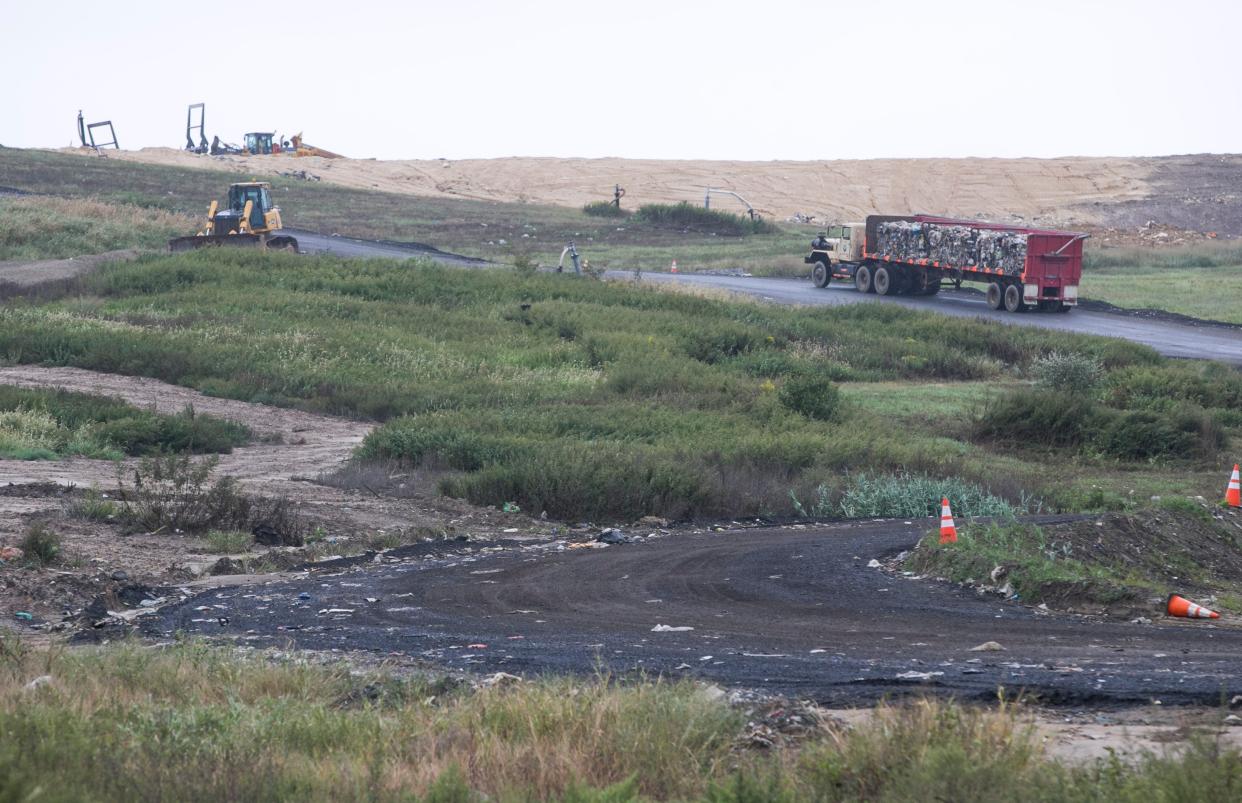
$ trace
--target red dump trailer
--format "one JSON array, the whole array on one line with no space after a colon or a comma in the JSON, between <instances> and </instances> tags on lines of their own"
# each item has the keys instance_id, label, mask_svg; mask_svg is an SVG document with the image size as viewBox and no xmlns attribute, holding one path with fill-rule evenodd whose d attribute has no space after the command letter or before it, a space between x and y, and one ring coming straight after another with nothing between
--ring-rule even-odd
<instances>
[{"instance_id":1,"label":"red dump trailer","mask_svg":"<svg viewBox=\"0 0 1242 803\"><path fill-rule=\"evenodd\" d=\"M851 280L859 291L887 295L901 294L930 295L938 292L943 282L977 281L987 283L987 300L990 308L1018 312L1030 309L1065 311L1077 304L1082 262L1083 233L1038 229L925 215L902 216L872 215L864 223L835 226L816 240L806 262L812 265L812 278L817 286L824 287L834 278Z\"/></svg>"}]
</instances>

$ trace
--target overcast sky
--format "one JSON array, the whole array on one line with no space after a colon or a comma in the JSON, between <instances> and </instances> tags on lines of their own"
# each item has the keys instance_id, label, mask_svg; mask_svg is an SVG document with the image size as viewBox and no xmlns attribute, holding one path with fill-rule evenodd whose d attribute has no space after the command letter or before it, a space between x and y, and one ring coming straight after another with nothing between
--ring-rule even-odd
<instances>
[{"instance_id":1,"label":"overcast sky","mask_svg":"<svg viewBox=\"0 0 1242 803\"><path fill-rule=\"evenodd\" d=\"M88 121L112 119L122 147L183 146L187 103L206 102L208 136L238 143L245 131L305 132L306 141L356 157L405 158L528 156L601 156L754 160L958 156L1146 155L1242 151L1242 2L1235 0L1022 2L950 0L907 2L739 2L478 0L194 3L60 0L54 3L7 3L0 24L0 144L19 147L76 145L76 113L82 108Z\"/></svg>"}]
</instances>

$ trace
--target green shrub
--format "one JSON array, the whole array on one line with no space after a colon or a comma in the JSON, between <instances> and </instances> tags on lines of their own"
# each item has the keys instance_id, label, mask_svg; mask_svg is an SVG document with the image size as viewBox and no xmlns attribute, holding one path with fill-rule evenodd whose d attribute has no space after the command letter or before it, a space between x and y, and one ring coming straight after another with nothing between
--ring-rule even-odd
<instances>
[{"instance_id":1,"label":"green shrub","mask_svg":"<svg viewBox=\"0 0 1242 803\"><path fill-rule=\"evenodd\" d=\"M1122 460L1135 461L1168 458L1209 457L1224 445L1224 435L1212 417L1205 412L1184 408L1179 408L1163 414L1147 411L1133 411L1116 413L1092 435L1092 444L1104 454Z\"/></svg>"},{"instance_id":2,"label":"green shrub","mask_svg":"<svg viewBox=\"0 0 1242 803\"><path fill-rule=\"evenodd\" d=\"M250 502L238 492L236 479L226 476L212 482L210 478L218 462L216 456L196 460L187 454L168 454L143 458L132 474L132 482L127 484L124 476L118 476L119 486L118 496L123 505L122 513L130 523L148 531L197 532L214 528L234 528L247 526L250 515Z\"/></svg>"},{"instance_id":3,"label":"green shrub","mask_svg":"<svg viewBox=\"0 0 1242 803\"><path fill-rule=\"evenodd\" d=\"M938 478L900 472L886 475L868 475L864 473L849 476L841 489L835 492L822 484L814 490L814 498L805 505L791 492L795 509L800 515L819 518L912 518L937 515L942 498L948 498L955 513L961 516L1007 516L1035 512L1042 507L1035 500L1024 497L1016 503L1011 503L976 484L954 477Z\"/></svg>"},{"instance_id":4,"label":"green shrub","mask_svg":"<svg viewBox=\"0 0 1242 803\"><path fill-rule=\"evenodd\" d=\"M813 376L795 376L785 381L779 391L779 399L785 407L808 418L819 421L829 421L836 415L841 406L840 393L837 387L827 380Z\"/></svg>"},{"instance_id":5,"label":"green shrub","mask_svg":"<svg viewBox=\"0 0 1242 803\"><path fill-rule=\"evenodd\" d=\"M119 514L119 508L115 502L103 494L97 486L92 486L81 498L74 500L69 509L71 515L81 518L97 521L105 521L114 519Z\"/></svg>"},{"instance_id":6,"label":"green shrub","mask_svg":"<svg viewBox=\"0 0 1242 803\"><path fill-rule=\"evenodd\" d=\"M217 553L234 554L248 551L254 542L254 537L248 532L236 530L211 530L205 536L208 546L212 551Z\"/></svg>"},{"instance_id":7,"label":"green shrub","mask_svg":"<svg viewBox=\"0 0 1242 803\"><path fill-rule=\"evenodd\" d=\"M43 523L35 523L28 528L19 544L27 561L40 566L46 566L56 562L61 552L61 536L49 529Z\"/></svg>"},{"instance_id":8,"label":"green shrub","mask_svg":"<svg viewBox=\"0 0 1242 803\"><path fill-rule=\"evenodd\" d=\"M584 205L582 210L584 214L595 217L608 218L618 218L625 217L627 213L612 202L606 201L594 201Z\"/></svg>"},{"instance_id":9,"label":"green shrub","mask_svg":"<svg viewBox=\"0 0 1242 803\"><path fill-rule=\"evenodd\" d=\"M1031 370L1039 386L1048 391L1084 395L1092 393L1101 381L1103 374L1103 367L1099 360L1091 356L1065 352L1054 352L1035 361Z\"/></svg>"},{"instance_id":10,"label":"green shrub","mask_svg":"<svg viewBox=\"0 0 1242 803\"><path fill-rule=\"evenodd\" d=\"M647 204L640 207L632 217L635 222L653 226L730 236L744 236L754 234L766 234L778 232L778 227L757 217L753 219L730 213L701 207L684 202L674 204Z\"/></svg>"},{"instance_id":11,"label":"green shrub","mask_svg":"<svg viewBox=\"0 0 1242 803\"><path fill-rule=\"evenodd\" d=\"M197 415L190 405L183 412L176 415L160 415L145 413L114 419L94 426L89 431L97 440L115 445L129 455L141 456L164 452L188 452L196 454L219 453L230 453L233 447L249 440L251 434L247 427L235 422L204 415Z\"/></svg>"},{"instance_id":12,"label":"green shrub","mask_svg":"<svg viewBox=\"0 0 1242 803\"><path fill-rule=\"evenodd\" d=\"M974 423L973 435L976 439L1016 446L1078 447L1089 440L1100 423L1102 416L1096 404L1086 397L1034 389L1023 389L988 401Z\"/></svg>"}]
</instances>

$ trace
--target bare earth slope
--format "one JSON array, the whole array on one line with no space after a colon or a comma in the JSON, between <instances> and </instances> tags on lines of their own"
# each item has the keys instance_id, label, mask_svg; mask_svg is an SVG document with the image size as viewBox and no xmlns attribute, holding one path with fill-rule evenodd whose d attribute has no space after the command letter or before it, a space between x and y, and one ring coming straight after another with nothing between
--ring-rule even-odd
<instances>
[{"instance_id":1,"label":"bare earth slope","mask_svg":"<svg viewBox=\"0 0 1242 803\"><path fill-rule=\"evenodd\" d=\"M626 188L626 204L632 208L647 202L702 201L707 186L738 191L766 216L782 219L805 214L820 220L854 220L873 212L900 213L922 212L994 219L1101 225L1138 225L1150 219L1194 229L1242 235L1242 195L1231 189L1242 184L1242 155L1209 155L1138 158L1110 157L1071 157L1052 159L896 159L750 162L622 159L526 158L391 161L278 157L202 156L165 148L151 148L107 154L111 158L187 167L232 168L258 175L303 170L319 179L349 187L418 195L576 206L610 197L614 183ZM713 202L724 208L738 208L736 200L723 196Z\"/></svg>"}]
</instances>

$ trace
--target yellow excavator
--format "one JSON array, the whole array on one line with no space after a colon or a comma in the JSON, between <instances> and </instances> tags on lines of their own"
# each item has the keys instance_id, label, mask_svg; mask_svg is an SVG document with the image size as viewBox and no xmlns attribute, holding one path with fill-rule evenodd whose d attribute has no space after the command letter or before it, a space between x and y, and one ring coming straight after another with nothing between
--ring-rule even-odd
<instances>
[{"instance_id":1,"label":"yellow excavator","mask_svg":"<svg viewBox=\"0 0 1242 803\"><path fill-rule=\"evenodd\" d=\"M256 247L266 250L285 250L298 253L297 238L280 233L283 227L279 208L272 203L270 183L266 182L243 182L230 185L228 208L220 209L217 201L212 201L209 208L207 224L204 230L193 236L175 238L169 241L169 251L179 252L214 246Z\"/></svg>"}]
</instances>

